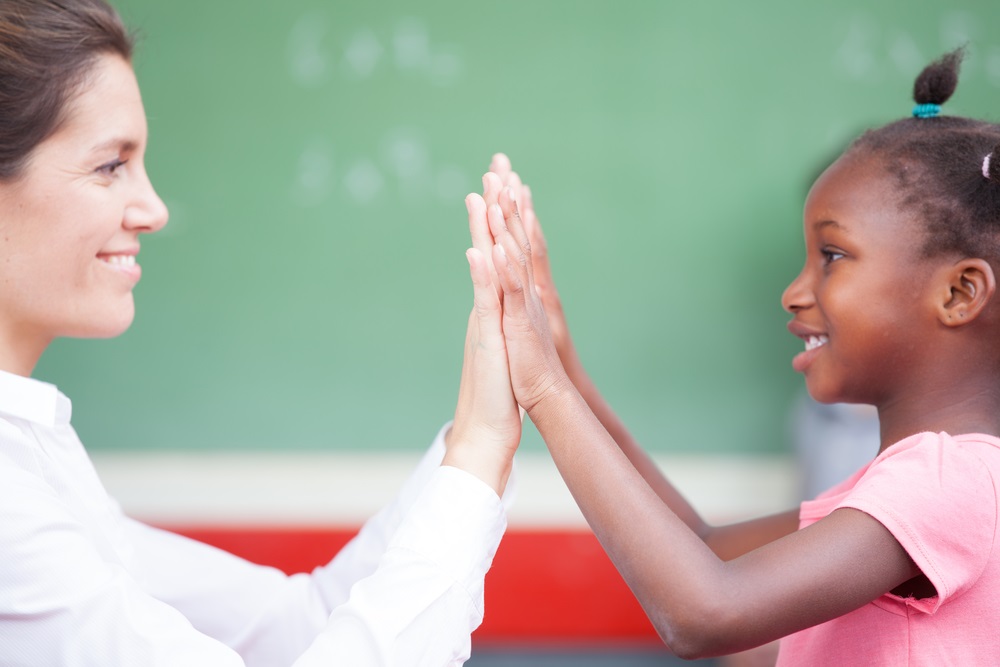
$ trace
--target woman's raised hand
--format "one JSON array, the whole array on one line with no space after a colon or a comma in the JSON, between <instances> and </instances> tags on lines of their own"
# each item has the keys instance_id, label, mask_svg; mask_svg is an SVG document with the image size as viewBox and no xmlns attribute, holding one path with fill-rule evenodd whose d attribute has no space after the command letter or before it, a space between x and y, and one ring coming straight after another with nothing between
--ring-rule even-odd
<instances>
[{"instance_id":1,"label":"woman's raised hand","mask_svg":"<svg viewBox=\"0 0 1000 667\"><path fill-rule=\"evenodd\" d=\"M474 194L466 198L473 246L466 254L473 286L474 304L468 324L458 402L453 426L446 438L447 451L442 464L458 467L478 477L501 494L505 488L521 433L521 418L512 391L504 336L501 321L502 314L498 288L494 283L491 255L493 241L487 221L487 207L483 198Z\"/></svg>"}]
</instances>

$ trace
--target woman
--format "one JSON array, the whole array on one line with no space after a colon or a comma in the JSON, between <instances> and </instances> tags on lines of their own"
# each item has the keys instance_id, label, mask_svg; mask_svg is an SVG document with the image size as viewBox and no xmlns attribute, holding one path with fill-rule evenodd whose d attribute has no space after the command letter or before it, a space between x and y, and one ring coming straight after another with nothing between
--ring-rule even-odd
<instances>
[{"instance_id":1,"label":"woman","mask_svg":"<svg viewBox=\"0 0 1000 667\"><path fill-rule=\"evenodd\" d=\"M482 581L506 524L501 501L520 434L520 421L504 368L476 373L477 351L501 346L498 307L489 281L479 281L468 331L463 379L453 428L437 440L400 493L327 567L292 577L126 518L102 487L70 423L71 402L54 387L29 378L40 356L56 337L109 337L125 332L135 315L132 290L140 278L140 237L164 227L168 212L151 185L143 163L148 127L131 63L132 41L116 13L101 0L0 0L0 386L0 663L7 665L371 665L460 665L469 654L469 635L482 619ZM477 377L501 378L491 385Z\"/></svg>"}]
</instances>

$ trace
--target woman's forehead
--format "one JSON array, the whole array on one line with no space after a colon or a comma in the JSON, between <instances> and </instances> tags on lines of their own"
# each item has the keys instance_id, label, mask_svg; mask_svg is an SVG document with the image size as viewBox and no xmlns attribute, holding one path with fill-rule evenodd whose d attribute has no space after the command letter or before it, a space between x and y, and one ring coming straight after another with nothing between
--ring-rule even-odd
<instances>
[{"instance_id":1,"label":"woman's forehead","mask_svg":"<svg viewBox=\"0 0 1000 667\"><path fill-rule=\"evenodd\" d=\"M108 55L98 59L79 90L67 103L64 123L53 136L78 136L85 144L86 150L96 150L108 144L141 144L145 142L146 130L145 114L135 76L129 63L120 57Z\"/></svg>"}]
</instances>

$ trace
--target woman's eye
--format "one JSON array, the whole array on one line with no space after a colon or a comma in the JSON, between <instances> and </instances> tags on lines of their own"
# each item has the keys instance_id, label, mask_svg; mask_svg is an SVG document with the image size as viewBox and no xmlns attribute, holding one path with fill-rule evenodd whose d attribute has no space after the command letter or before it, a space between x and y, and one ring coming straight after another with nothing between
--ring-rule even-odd
<instances>
[{"instance_id":1,"label":"woman's eye","mask_svg":"<svg viewBox=\"0 0 1000 667\"><path fill-rule=\"evenodd\" d=\"M116 172L118 168L126 164L127 160L123 160L117 158L97 168L97 172L106 175L112 175Z\"/></svg>"}]
</instances>

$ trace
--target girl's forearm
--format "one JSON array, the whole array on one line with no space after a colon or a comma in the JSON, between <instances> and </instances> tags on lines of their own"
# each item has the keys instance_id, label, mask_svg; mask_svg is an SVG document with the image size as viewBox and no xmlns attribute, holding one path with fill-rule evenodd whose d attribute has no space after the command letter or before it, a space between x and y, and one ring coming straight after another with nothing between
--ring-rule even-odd
<instances>
[{"instance_id":1,"label":"girl's forearm","mask_svg":"<svg viewBox=\"0 0 1000 667\"><path fill-rule=\"evenodd\" d=\"M625 425L602 395L583 367L575 350L570 346L569 354L561 355L568 376L593 414L611 437L634 467L657 495L690 529L703 538L707 537L711 528L669 481L649 455L634 438Z\"/></svg>"},{"instance_id":2,"label":"girl's forearm","mask_svg":"<svg viewBox=\"0 0 1000 667\"><path fill-rule=\"evenodd\" d=\"M668 646L682 655L691 634L698 635L711 625L709 618L718 613L715 602L724 599L722 563L681 516L673 510L645 480L625 452L612 438L577 390L568 384L552 391L528 413L543 437L563 478L595 534Z\"/></svg>"}]
</instances>

